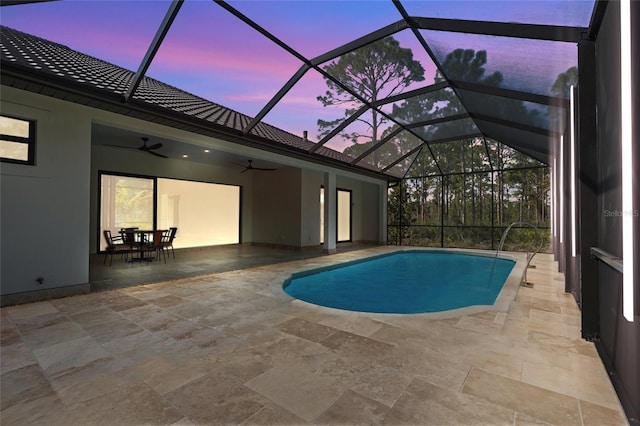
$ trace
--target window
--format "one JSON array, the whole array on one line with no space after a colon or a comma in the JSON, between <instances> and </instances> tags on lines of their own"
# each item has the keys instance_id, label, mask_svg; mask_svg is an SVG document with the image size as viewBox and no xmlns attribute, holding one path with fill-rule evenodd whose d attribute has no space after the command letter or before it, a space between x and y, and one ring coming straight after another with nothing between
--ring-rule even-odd
<instances>
[{"instance_id":1,"label":"window","mask_svg":"<svg viewBox=\"0 0 640 426\"><path fill-rule=\"evenodd\" d=\"M0 115L0 161L20 164L35 165L35 121L32 121Z\"/></svg>"},{"instance_id":2,"label":"window","mask_svg":"<svg viewBox=\"0 0 640 426\"><path fill-rule=\"evenodd\" d=\"M131 176L100 173L100 184L99 251L105 250L105 243L102 234L105 229L111 230L112 234L118 234L121 228L134 227L148 230L178 227L178 236L174 244L175 248L197 247L227 244L236 244L240 242L240 210L241 188L238 186L139 176Z\"/></svg>"}]
</instances>

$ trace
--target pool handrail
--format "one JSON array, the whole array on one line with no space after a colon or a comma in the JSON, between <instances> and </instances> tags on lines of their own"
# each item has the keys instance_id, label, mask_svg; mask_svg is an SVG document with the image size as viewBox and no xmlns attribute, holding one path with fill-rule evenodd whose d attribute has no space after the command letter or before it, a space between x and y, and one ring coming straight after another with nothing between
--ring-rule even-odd
<instances>
[{"instance_id":1,"label":"pool handrail","mask_svg":"<svg viewBox=\"0 0 640 426\"><path fill-rule=\"evenodd\" d=\"M526 222L522 222L518 221L510 224L505 230L501 238L498 248L496 252L495 258L496 260L500 252L503 249L504 243L509 232L513 226L517 226L521 227L526 226L533 228L536 232L536 235L539 237L540 243L530 255L530 251L531 245L527 248L527 262L525 266L524 274L522 283L525 285L530 285L527 281L527 271L534 256L541 250L544 245L544 240L540 235L540 231L536 225Z\"/></svg>"}]
</instances>

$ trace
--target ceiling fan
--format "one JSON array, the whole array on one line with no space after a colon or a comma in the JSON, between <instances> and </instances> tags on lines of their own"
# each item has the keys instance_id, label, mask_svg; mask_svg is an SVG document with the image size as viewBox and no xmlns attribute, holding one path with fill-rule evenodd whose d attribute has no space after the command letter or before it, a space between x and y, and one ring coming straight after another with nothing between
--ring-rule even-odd
<instances>
[{"instance_id":1,"label":"ceiling fan","mask_svg":"<svg viewBox=\"0 0 640 426\"><path fill-rule=\"evenodd\" d=\"M155 152L155 151L164 145L161 143L156 143L152 145L146 145L149 139L146 137L142 137L143 145L138 147L130 147L114 145L108 145L111 146L118 147L120 148L135 149L163 158L170 158L165 155Z\"/></svg>"},{"instance_id":2,"label":"ceiling fan","mask_svg":"<svg viewBox=\"0 0 640 426\"><path fill-rule=\"evenodd\" d=\"M278 169L272 168L264 168L254 167L252 164L252 160L249 159L248 161L248 165L243 167L245 167L245 169L239 173L243 173L250 170L265 171L274 171Z\"/></svg>"}]
</instances>

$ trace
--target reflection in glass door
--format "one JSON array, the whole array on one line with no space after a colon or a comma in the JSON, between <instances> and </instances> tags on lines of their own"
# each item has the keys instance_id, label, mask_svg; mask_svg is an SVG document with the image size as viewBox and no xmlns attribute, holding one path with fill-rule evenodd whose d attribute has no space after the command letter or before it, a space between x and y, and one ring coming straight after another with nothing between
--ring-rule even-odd
<instances>
[{"instance_id":1,"label":"reflection in glass door","mask_svg":"<svg viewBox=\"0 0 640 426\"><path fill-rule=\"evenodd\" d=\"M351 231L351 191L347 190L337 189L337 242L348 242L352 240Z\"/></svg>"},{"instance_id":2,"label":"reflection in glass door","mask_svg":"<svg viewBox=\"0 0 640 426\"><path fill-rule=\"evenodd\" d=\"M320 244L324 244L324 191L324 187L321 187L320 190Z\"/></svg>"},{"instance_id":3,"label":"reflection in glass door","mask_svg":"<svg viewBox=\"0 0 640 426\"><path fill-rule=\"evenodd\" d=\"M154 229L154 179L148 178L101 174L100 221L100 250L104 250L106 245L103 235L103 230L110 230L113 235L118 235L120 228L135 227L141 229Z\"/></svg>"}]
</instances>

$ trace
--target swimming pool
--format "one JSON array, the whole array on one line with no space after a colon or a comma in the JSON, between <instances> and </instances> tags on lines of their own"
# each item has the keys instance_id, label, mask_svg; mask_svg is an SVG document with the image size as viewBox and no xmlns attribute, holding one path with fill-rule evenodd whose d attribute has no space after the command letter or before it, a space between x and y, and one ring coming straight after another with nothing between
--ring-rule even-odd
<instances>
[{"instance_id":1,"label":"swimming pool","mask_svg":"<svg viewBox=\"0 0 640 426\"><path fill-rule=\"evenodd\" d=\"M515 264L515 260L459 253L431 251L407 251L396 252L332 267L295 274L283 284L284 291L292 297L317 305L345 310L376 313L423 313L448 311L470 306L494 304Z\"/></svg>"}]
</instances>

